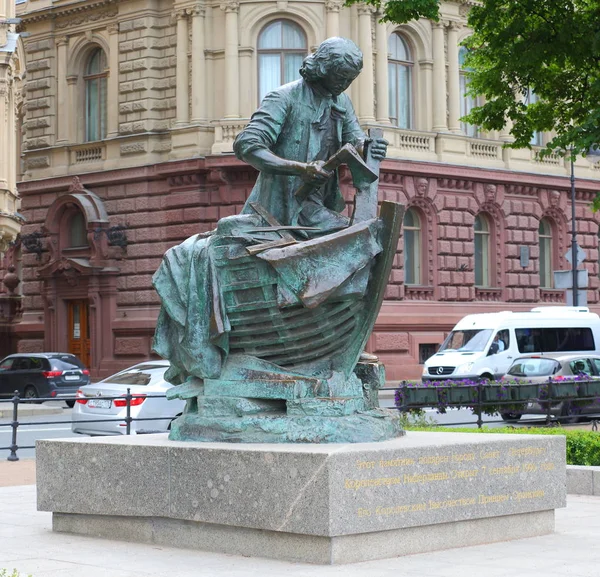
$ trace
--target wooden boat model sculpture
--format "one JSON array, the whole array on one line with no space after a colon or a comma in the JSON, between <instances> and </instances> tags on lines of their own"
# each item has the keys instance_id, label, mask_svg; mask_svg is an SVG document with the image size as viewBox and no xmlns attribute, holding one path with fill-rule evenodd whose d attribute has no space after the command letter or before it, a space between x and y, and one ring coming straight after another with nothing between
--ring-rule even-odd
<instances>
[{"instance_id":1,"label":"wooden boat model sculpture","mask_svg":"<svg viewBox=\"0 0 600 577\"><path fill-rule=\"evenodd\" d=\"M355 208L349 227L324 234L310 227L280 225L260 204L251 203L254 213L223 218L209 240L213 300L211 326L221 343L222 362L218 374L202 379L192 377L170 390L170 396L187 399L186 410L172 425L170 439L181 440L248 442L363 442L384 440L404 434L396 412L379 408L377 391L385 381L384 366L377 361L359 362L380 310L399 237L404 207L397 203L383 201L378 218L377 190L379 163L367 155L365 163L351 145L345 145L327 164L333 169L344 163L350 168L356 189ZM300 202L305 191L295 193Z\"/></svg>"}]
</instances>

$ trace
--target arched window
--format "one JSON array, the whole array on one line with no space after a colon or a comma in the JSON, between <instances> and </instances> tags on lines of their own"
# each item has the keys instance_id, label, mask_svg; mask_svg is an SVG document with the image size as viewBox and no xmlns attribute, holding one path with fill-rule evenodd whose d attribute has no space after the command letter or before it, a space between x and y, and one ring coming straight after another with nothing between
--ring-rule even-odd
<instances>
[{"instance_id":1,"label":"arched window","mask_svg":"<svg viewBox=\"0 0 600 577\"><path fill-rule=\"evenodd\" d=\"M413 208L409 208L405 214L403 222L404 256L404 281L406 285L418 285L422 284L421 277L421 263L422 259L421 242L422 235L421 220L417 211Z\"/></svg>"},{"instance_id":2,"label":"arched window","mask_svg":"<svg viewBox=\"0 0 600 577\"><path fill-rule=\"evenodd\" d=\"M413 58L408 43L399 33L393 33L388 40L389 117L393 124L401 128L412 128L413 106Z\"/></svg>"},{"instance_id":3,"label":"arched window","mask_svg":"<svg viewBox=\"0 0 600 577\"><path fill-rule=\"evenodd\" d=\"M87 62L85 69L84 79L85 85L85 140L89 142L103 139L106 135L106 115L107 87L107 66L105 52L99 48L92 52Z\"/></svg>"},{"instance_id":4,"label":"arched window","mask_svg":"<svg viewBox=\"0 0 600 577\"><path fill-rule=\"evenodd\" d=\"M538 231L539 239L539 264L540 286L542 288L553 288L552 260L553 246L552 231L552 227L550 222L547 218L543 218L540 222Z\"/></svg>"},{"instance_id":5,"label":"arched window","mask_svg":"<svg viewBox=\"0 0 600 577\"><path fill-rule=\"evenodd\" d=\"M461 98L460 103L460 113L461 117L465 116L470 113L472 109L479 105L476 98L467 94L470 80L468 76L469 68L465 66L465 61L468 51L466 47L460 47L459 52L459 86ZM478 126L464 122L461 122L461 129L463 133L470 137L477 137L479 134Z\"/></svg>"},{"instance_id":6,"label":"arched window","mask_svg":"<svg viewBox=\"0 0 600 577\"><path fill-rule=\"evenodd\" d=\"M263 99L266 94L280 86L300 78L299 70L303 60L307 54L307 41L303 30L296 23L286 20L277 20L269 24L261 31L258 41L258 56L259 100Z\"/></svg>"},{"instance_id":7,"label":"arched window","mask_svg":"<svg viewBox=\"0 0 600 577\"><path fill-rule=\"evenodd\" d=\"M69 220L69 235L68 240L70 249L71 248L88 246L86 224L84 216L81 212L77 211Z\"/></svg>"},{"instance_id":8,"label":"arched window","mask_svg":"<svg viewBox=\"0 0 600 577\"><path fill-rule=\"evenodd\" d=\"M474 259L475 285L479 287L487 287L491 286L491 278L490 267L491 263L490 252L491 245L490 241L491 231L489 220L485 215L481 214L476 216L474 224Z\"/></svg>"}]
</instances>

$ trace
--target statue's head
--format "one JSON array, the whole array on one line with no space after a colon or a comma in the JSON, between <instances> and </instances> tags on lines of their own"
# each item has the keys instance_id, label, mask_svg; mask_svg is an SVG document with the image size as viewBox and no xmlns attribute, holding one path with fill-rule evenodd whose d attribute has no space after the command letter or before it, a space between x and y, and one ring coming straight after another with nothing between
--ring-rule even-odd
<instances>
[{"instance_id":1,"label":"statue's head","mask_svg":"<svg viewBox=\"0 0 600 577\"><path fill-rule=\"evenodd\" d=\"M337 37L332 37L322 42L314 53L306 57L300 70L300 74L308 82L319 84L332 94L336 96L344 92L361 71L363 64L363 55L359 48L349 39Z\"/></svg>"}]
</instances>

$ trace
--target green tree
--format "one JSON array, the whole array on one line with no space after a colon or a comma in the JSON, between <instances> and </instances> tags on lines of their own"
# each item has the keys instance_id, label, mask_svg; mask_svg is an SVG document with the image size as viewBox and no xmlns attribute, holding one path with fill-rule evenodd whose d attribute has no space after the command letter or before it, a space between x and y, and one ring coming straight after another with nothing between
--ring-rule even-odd
<instances>
[{"instance_id":1,"label":"green tree","mask_svg":"<svg viewBox=\"0 0 600 577\"><path fill-rule=\"evenodd\" d=\"M475 96L485 96L485 104L474 109L465 120L486 130L500 130L510 122L513 148L529 147L534 131L555 131L556 135L541 154L573 149L573 154L583 154L600 143L600 6L600 0L482 0L481 4L471 8L467 23L474 33L464 42L469 51L466 64L470 69L470 93ZM403 24L418 17L439 20L440 0L389 0L384 6L384 20ZM366 0L366 3L380 7L380 0ZM532 91L538 97L534 103L528 101ZM349 5L359 0L348 0Z\"/></svg>"}]
</instances>

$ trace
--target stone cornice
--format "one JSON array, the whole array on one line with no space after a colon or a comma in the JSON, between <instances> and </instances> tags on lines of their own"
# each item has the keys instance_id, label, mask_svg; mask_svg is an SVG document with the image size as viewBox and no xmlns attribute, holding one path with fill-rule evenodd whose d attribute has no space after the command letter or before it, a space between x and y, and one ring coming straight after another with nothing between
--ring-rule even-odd
<instances>
[{"instance_id":1,"label":"stone cornice","mask_svg":"<svg viewBox=\"0 0 600 577\"><path fill-rule=\"evenodd\" d=\"M119 0L96 0L98 1L73 3L62 6L52 6L37 10L34 10L20 14L22 22L18 27L20 31L29 23L52 19L62 18L67 16L80 15L86 12L92 12L100 8L106 8L115 6L115 15L118 10L116 6Z\"/></svg>"}]
</instances>

